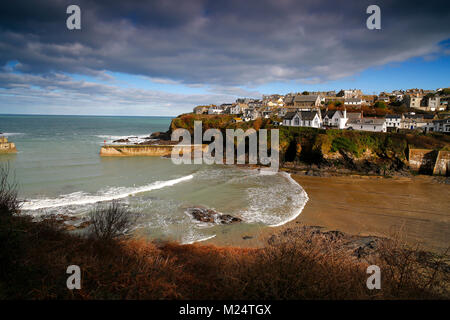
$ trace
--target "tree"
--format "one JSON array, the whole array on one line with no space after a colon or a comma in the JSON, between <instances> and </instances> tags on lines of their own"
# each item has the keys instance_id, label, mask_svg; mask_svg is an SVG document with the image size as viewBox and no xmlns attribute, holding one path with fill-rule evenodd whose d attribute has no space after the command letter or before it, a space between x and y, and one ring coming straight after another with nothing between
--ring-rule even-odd
<instances>
[{"instance_id":1,"label":"tree","mask_svg":"<svg viewBox=\"0 0 450 320\"><path fill-rule=\"evenodd\" d=\"M108 206L99 205L89 214L92 225L92 231L95 238L105 240L112 240L122 235L132 227L136 219L136 215L125 208L116 201L114 201Z\"/></svg>"},{"instance_id":2,"label":"tree","mask_svg":"<svg viewBox=\"0 0 450 320\"><path fill-rule=\"evenodd\" d=\"M386 109L386 104L382 101L377 101L374 106L375 108L382 109Z\"/></svg>"}]
</instances>

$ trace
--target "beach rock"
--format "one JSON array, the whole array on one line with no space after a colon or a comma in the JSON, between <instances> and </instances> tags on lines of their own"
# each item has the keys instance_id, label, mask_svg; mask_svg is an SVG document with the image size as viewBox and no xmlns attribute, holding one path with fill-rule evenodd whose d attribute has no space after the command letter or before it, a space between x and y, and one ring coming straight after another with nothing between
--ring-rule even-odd
<instances>
[{"instance_id":1,"label":"beach rock","mask_svg":"<svg viewBox=\"0 0 450 320\"><path fill-rule=\"evenodd\" d=\"M128 143L130 142L129 139L117 139L119 140L114 140L113 143Z\"/></svg>"},{"instance_id":2,"label":"beach rock","mask_svg":"<svg viewBox=\"0 0 450 320\"><path fill-rule=\"evenodd\" d=\"M194 208L188 208L187 211L193 218L201 222L211 223L226 224L230 224L243 221L241 219L227 214L223 215L211 209L196 207Z\"/></svg>"},{"instance_id":3,"label":"beach rock","mask_svg":"<svg viewBox=\"0 0 450 320\"><path fill-rule=\"evenodd\" d=\"M245 240L253 239L253 237L251 236L245 235L247 236L243 236L242 239Z\"/></svg>"},{"instance_id":4,"label":"beach rock","mask_svg":"<svg viewBox=\"0 0 450 320\"><path fill-rule=\"evenodd\" d=\"M153 139L166 140L170 140L171 138L170 134L167 132L153 132L148 139Z\"/></svg>"}]
</instances>

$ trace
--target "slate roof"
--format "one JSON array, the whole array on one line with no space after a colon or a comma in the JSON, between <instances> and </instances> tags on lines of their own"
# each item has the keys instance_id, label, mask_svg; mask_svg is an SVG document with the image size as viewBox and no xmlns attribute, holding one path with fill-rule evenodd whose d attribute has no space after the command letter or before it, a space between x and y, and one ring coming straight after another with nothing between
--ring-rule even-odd
<instances>
[{"instance_id":1,"label":"slate roof","mask_svg":"<svg viewBox=\"0 0 450 320\"><path fill-rule=\"evenodd\" d=\"M297 95L294 100L294 102L315 102L317 100L318 96L319 95Z\"/></svg>"}]
</instances>

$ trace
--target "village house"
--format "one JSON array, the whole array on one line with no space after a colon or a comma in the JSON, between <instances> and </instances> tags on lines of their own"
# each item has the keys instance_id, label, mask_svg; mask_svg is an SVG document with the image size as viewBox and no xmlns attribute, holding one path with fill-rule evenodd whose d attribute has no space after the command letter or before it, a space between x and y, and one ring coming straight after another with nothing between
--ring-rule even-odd
<instances>
[{"instance_id":1,"label":"village house","mask_svg":"<svg viewBox=\"0 0 450 320\"><path fill-rule=\"evenodd\" d=\"M383 102L387 104L391 101L390 100L389 96L380 95L379 97L378 95L377 101L379 101Z\"/></svg>"},{"instance_id":2,"label":"village house","mask_svg":"<svg viewBox=\"0 0 450 320\"><path fill-rule=\"evenodd\" d=\"M434 112L435 111L443 111L446 109L446 105L441 105L441 97L438 95L428 95L422 99L420 107L421 110L430 111Z\"/></svg>"},{"instance_id":3,"label":"village house","mask_svg":"<svg viewBox=\"0 0 450 320\"><path fill-rule=\"evenodd\" d=\"M229 107L229 114L235 115L242 114L242 110L240 105L238 104L233 104L233 105Z\"/></svg>"},{"instance_id":4,"label":"village house","mask_svg":"<svg viewBox=\"0 0 450 320\"><path fill-rule=\"evenodd\" d=\"M193 113L198 114L208 114L208 110L210 106L198 106L193 109Z\"/></svg>"},{"instance_id":5,"label":"village house","mask_svg":"<svg viewBox=\"0 0 450 320\"><path fill-rule=\"evenodd\" d=\"M412 93L414 94L409 94L405 96L405 101L408 107L413 108L420 109L421 105L422 96L420 94Z\"/></svg>"},{"instance_id":6,"label":"village house","mask_svg":"<svg viewBox=\"0 0 450 320\"><path fill-rule=\"evenodd\" d=\"M415 130L417 129L428 130L426 129L432 121L434 117L433 115L425 115L412 113L402 114L401 128L404 129Z\"/></svg>"},{"instance_id":7,"label":"village house","mask_svg":"<svg viewBox=\"0 0 450 320\"><path fill-rule=\"evenodd\" d=\"M360 98L345 98L344 101L344 105L347 107L353 107L360 108L362 104L362 99Z\"/></svg>"},{"instance_id":8,"label":"village house","mask_svg":"<svg viewBox=\"0 0 450 320\"><path fill-rule=\"evenodd\" d=\"M450 118L446 118L446 119L437 120L433 120L432 122L433 126L431 131L438 132L446 133L450 133Z\"/></svg>"},{"instance_id":9,"label":"village house","mask_svg":"<svg viewBox=\"0 0 450 320\"><path fill-rule=\"evenodd\" d=\"M326 111L322 113L323 126L326 127L334 127L340 129L344 129L346 125L348 119L347 116L347 111L345 110L343 111L336 110L332 111Z\"/></svg>"},{"instance_id":10,"label":"village house","mask_svg":"<svg viewBox=\"0 0 450 320\"><path fill-rule=\"evenodd\" d=\"M347 123L347 127L348 129L364 131L379 132L386 132L387 130L385 119L380 118L368 117L362 117L361 119L357 119L349 120Z\"/></svg>"},{"instance_id":11,"label":"village house","mask_svg":"<svg viewBox=\"0 0 450 320\"><path fill-rule=\"evenodd\" d=\"M299 108L309 109L320 106L321 104L321 97L318 95L296 95L294 99L294 107Z\"/></svg>"},{"instance_id":12,"label":"village house","mask_svg":"<svg viewBox=\"0 0 450 320\"><path fill-rule=\"evenodd\" d=\"M217 114L215 115L219 114L223 114L224 112L224 108L223 110L222 106L216 106L214 105L209 108L208 109L208 114Z\"/></svg>"},{"instance_id":13,"label":"village house","mask_svg":"<svg viewBox=\"0 0 450 320\"><path fill-rule=\"evenodd\" d=\"M365 106L373 105L373 104L375 100L376 96L372 95L363 95L361 98L361 104Z\"/></svg>"},{"instance_id":14,"label":"village house","mask_svg":"<svg viewBox=\"0 0 450 320\"><path fill-rule=\"evenodd\" d=\"M357 98L362 96L363 94L361 90L357 89L351 89L349 90L340 90L337 94L336 96L339 97L343 97L344 99L353 98Z\"/></svg>"},{"instance_id":15,"label":"village house","mask_svg":"<svg viewBox=\"0 0 450 320\"><path fill-rule=\"evenodd\" d=\"M402 116L401 115L389 114L385 116L387 131L396 131L401 128L402 118Z\"/></svg>"},{"instance_id":16,"label":"village house","mask_svg":"<svg viewBox=\"0 0 450 320\"><path fill-rule=\"evenodd\" d=\"M307 127L320 128L322 125L321 113L315 110L311 110L309 111L304 111L288 112L283 119L283 125L286 126Z\"/></svg>"},{"instance_id":17,"label":"village house","mask_svg":"<svg viewBox=\"0 0 450 320\"><path fill-rule=\"evenodd\" d=\"M244 121L251 121L256 120L256 119L261 117L261 114L259 110L258 112L258 109L249 107L244 111L243 118Z\"/></svg>"}]
</instances>

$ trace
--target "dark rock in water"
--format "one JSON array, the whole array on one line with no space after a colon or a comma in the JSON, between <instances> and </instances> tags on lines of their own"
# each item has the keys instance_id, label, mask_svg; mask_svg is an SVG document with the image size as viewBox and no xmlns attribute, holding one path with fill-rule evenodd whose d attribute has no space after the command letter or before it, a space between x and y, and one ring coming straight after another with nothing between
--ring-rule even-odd
<instances>
[{"instance_id":1,"label":"dark rock in water","mask_svg":"<svg viewBox=\"0 0 450 320\"><path fill-rule=\"evenodd\" d=\"M167 132L153 132L148 139L153 139L166 140L170 140L171 138L170 134Z\"/></svg>"},{"instance_id":2,"label":"dark rock in water","mask_svg":"<svg viewBox=\"0 0 450 320\"><path fill-rule=\"evenodd\" d=\"M244 240L254 239L253 238L252 236L246 236L248 235L244 236L241 238Z\"/></svg>"},{"instance_id":3,"label":"dark rock in water","mask_svg":"<svg viewBox=\"0 0 450 320\"><path fill-rule=\"evenodd\" d=\"M113 143L129 143L130 142L129 139L120 139L113 141Z\"/></svg>"},{"instance_id":4,"label":"dark rock in water","mask_svg":"<svg viewBox=\"0 0 450 320\"><path fill-rule=\"evenodd\" d=\"M201 208L198 207L194 208L188 208L187 211L193 218L199 221L209 223L230 224L243 221L241 219L227 214L223 215L213 210L205 208Z\"/></svg>"}]
</instances>

